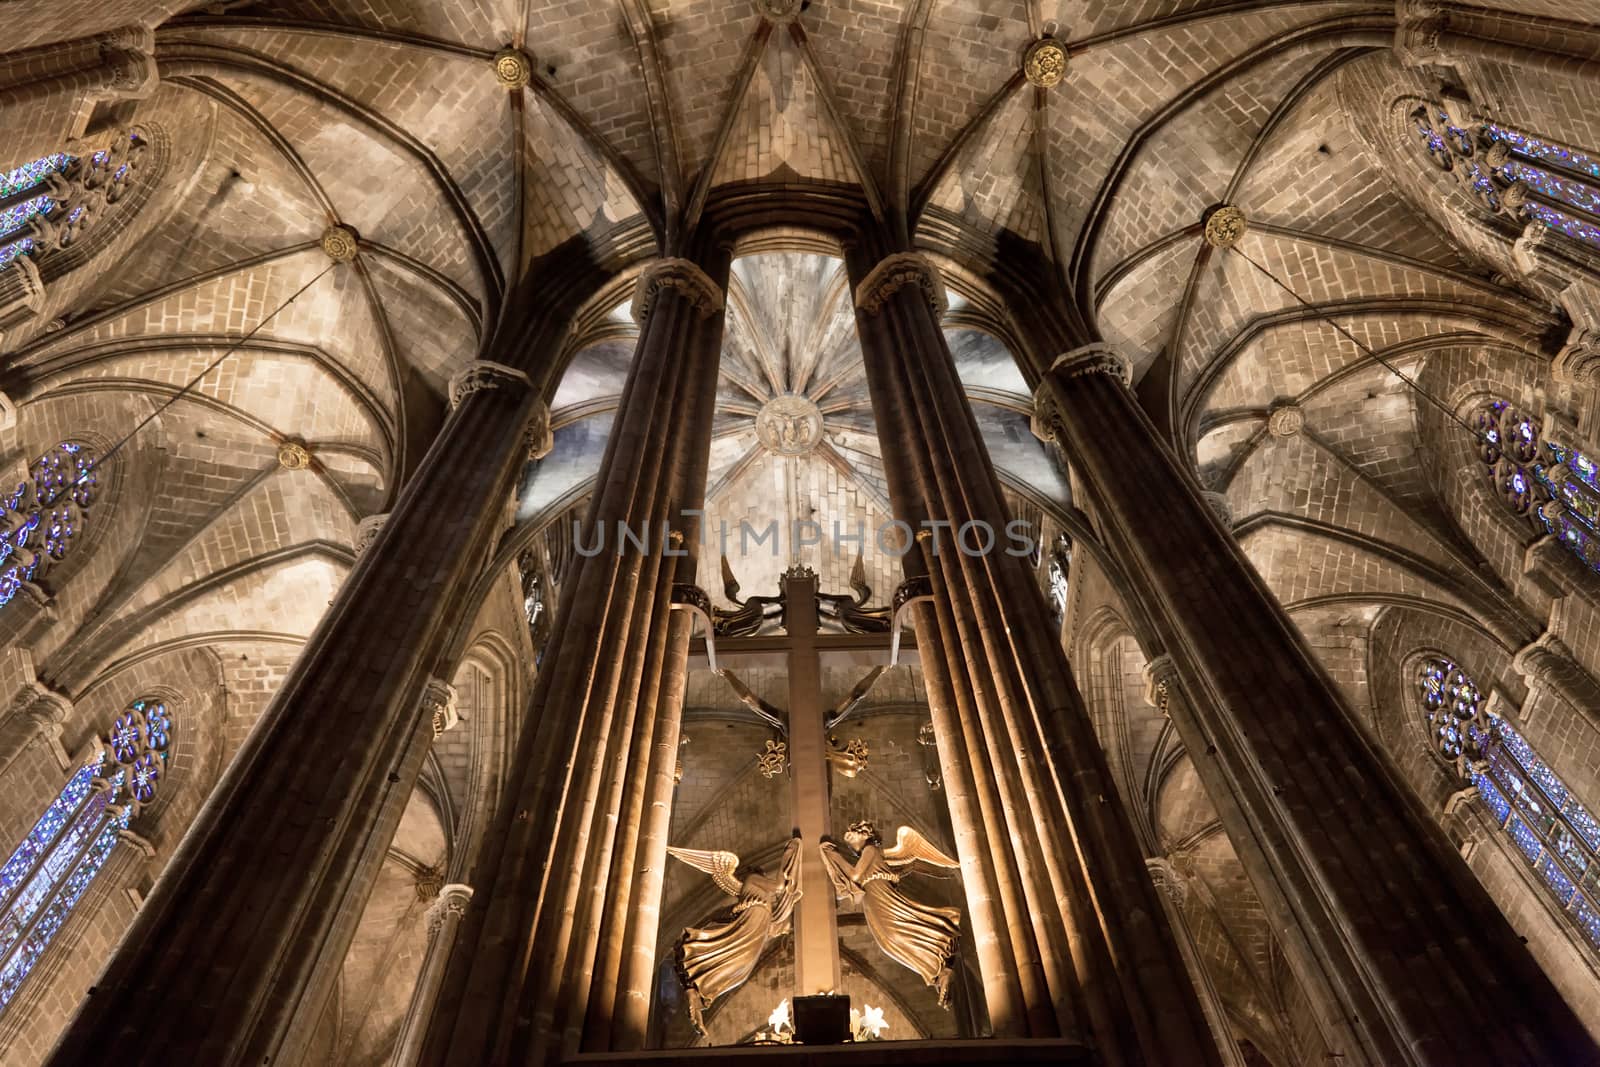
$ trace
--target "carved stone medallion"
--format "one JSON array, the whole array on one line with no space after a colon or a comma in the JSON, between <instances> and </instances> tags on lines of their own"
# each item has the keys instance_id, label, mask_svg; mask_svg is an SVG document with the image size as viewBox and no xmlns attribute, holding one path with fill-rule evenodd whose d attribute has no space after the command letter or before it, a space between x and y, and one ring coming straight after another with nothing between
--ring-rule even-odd
<instances>
[{"instance_id":1,"label":"carved stone medallion","mask_svg":"<svg viewBox=\"0 0 1600 1067\"><path fill-rule=\"evenodd\" d=\"M795 394L782 394L768 401L756 417L756 432L763 446L773 453L785 456L801 456L810 453L822 440L823 418L816 404L806 397Z\"/></svg>"},{"instance_id":2,"label":"carved stone medallion","mask_svg":"<svg viewBox=\"0 0 1600 1067\"><path fill-rule=\"evenodd\" d=\"M499 84L509 91L521 90L531 82L532 63L526 53L513 47L508 47L497 52L493 59L493 65L496 78Z\"/></svg>"},{"instance_id":3,"label":"carved stone medallion","mask_svg":"<svg viewBox=\"0 0 1600 1067\"><path fill-rule=\"evenodd\" d=\"M278 461L281 468L288 470L301 470L309 467L311 458L310 452L303 442L296 440L287 440L279 444L278 451Z\"/></svg>"},{"instance_id":4,"label":"carved stone medallion","mask_svg":"<svg viewBox=\"0 0 1600 1067\"><path fill-rule=\"evenodd\" d=\"M356 231L351 227L343 224L334 224L325 229L320 241L323 252L336 263L346 263L354 259L359 251L359 238Z\"/></svg>"},{"instance_id":5,"label":"carved stone medallion","mask_svg":"<svg viewBox=\"0 0 1600 1067\"><path fill-rule=\"evenodd\" d=\"M1222 205L1210 214L1205 221L1204 239L1214 248L1228 248L1236 244L1246 231L1248 224L1247 218L1242 210L1232 205Z\"/></svg>"},{"instance_id":6,"label":"carved stone medallion","mask_svg":"<svg viewBox=\"0 0 1600 1067\"><path fill-rule=\"evenodd\" d=\"M1024 57L1023 70L1028 82L1042 88L1052 88L1063 80L1067 67L1067 52L1060 42L1046 36L1034 42L1028 49Z\"/></svg>"}]
</instances>

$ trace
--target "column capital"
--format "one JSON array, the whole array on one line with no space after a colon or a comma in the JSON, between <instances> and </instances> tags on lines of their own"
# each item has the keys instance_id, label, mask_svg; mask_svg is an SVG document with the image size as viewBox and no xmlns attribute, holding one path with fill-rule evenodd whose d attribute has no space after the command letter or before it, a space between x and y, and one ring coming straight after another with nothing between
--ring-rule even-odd
<instances>
[{"instance_id":1,"label":"column capital","mask_svg":"<svg viewBox=\"0 0 1600 1067\"><path fill-rule=\"evenodd\" d=\"M452 915L458 918L464 915L474 891L471 886L459 883L452 883L442 886L426 914L426 924L430 936L437 933L446 918Z\"/></svg>"},{"instance_id":2,"label":"column capital","mask_svg":"<svg viewBox=\"0 0 1600 1067\"><path fill-rule=\"evenodd\" d=\"M421 703L423 712L430 717L434 740L455 726L460 722L457 707L457 692L453 686L436 678L430 678L424 687Z\"/></svg>"},{"instance_id":3,"label":"column capital","mask_svg":"<svg viewBox=\"0 0 1600 1067\"><path fill-rule=\"evenodd\" d=\"M855 290L856 309L871 315L878 314L889 297L909 284L921 287L936 318L942 317L948 307L941 275L934 264L926 256L913 252L898 252L887 256L872 268Z\"/></svg>"},{"instance_id":4,"label":"column capital","mask_svg":"<svg viewBox=\"0 0 1600 1067\"><path fill-rule=\"evenodd\" d=\"M359 556L375 541L379 533L389 517L389 511L368 516L360 520L357 527L353 546L355 553Z\"/></svg>"},{"instance_id":5,"label":"column capital","mask_svg":"<svg viewBox=\"0 0 1600 1067\"><path fill-rule=\"evenodd\" d=\"M635 322L642 326L646 320L657 296L663 289L673 290L689 301L702 318L721 311L724 306L724 291L699 266L687 259L668 257L653 261L639 278L632 301L632 316Z\"/></svg>"},{"instance_id":6,"label":"column capital","mask_svg":"<svg viewBox=\"0 0 1600 1067\"><path fill-rule=\"evenodd\" d=\"M531 380L525 372L496 362L481 360L472 360L466 367L451 378L448 385L449 405L453 412L465 398L477 392L502 388L513 385L533 387Z\"/></svg>"},{"instance_id":7,"label":"column capital","mask_svg":"<svg viewBox=\"0 0 1600 1067\"><path fill-rule=\"evenodd\" d=\"M1167 716L1170 699L1180 691L1180 682L1176 666L1170 655L1163 654L1149 660L1144 668L1145 692L1146 701Z\"/></svg>"},{"instance_id":8,"label":"column capital","mask_svg":"<svg viewBox=\"0 0 1600 1067\"><path fill-rule=\"evenodd\" d=\"M1186 877L1169 859L1162 857L1146 858L1146 865L1153 883L1164 892L1176 908L1182 909L1186 901L1188 886Z\"/></svg>"},{"instance_id":9,"label":"column capital","mask_svg":"<svg viewBox=\"0 0 1600 1067\"><path fill-rule=\"evenodd\" d=\"M1101 342L1072 350L1057 357L1034 391L1030 429L1037 438L1047 443L1060 441L1056 423L1059 415L1051 389L1051 379L1070 378L1093 374L1105 374L1117 378L1125 388L1131 386L1132 374L1131 361L1115 347Z\"/></svg>"},{"instance_id":10,"label":"column capital","mask_svg":"<svg viewBox=\"0 0 1600 1067\"><path fill-rule=\"evenodd\" d=\"M553 432L550 409L547 402L541 396L535 402L526 430L526 436L529 460L541 460L553 450Z\"/></svg>"}]
</instances>

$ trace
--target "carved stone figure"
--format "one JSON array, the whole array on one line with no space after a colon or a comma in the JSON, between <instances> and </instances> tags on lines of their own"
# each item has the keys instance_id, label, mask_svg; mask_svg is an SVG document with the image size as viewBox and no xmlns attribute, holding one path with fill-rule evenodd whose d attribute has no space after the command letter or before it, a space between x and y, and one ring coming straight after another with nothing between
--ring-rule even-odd
<instances>
[{"instance_id":1,"label":"carved stone figure","mask_svg":"<svg viewBox=\"0 0 1600 1067\"><path fill-rule=\"evenodd\" d=\"M754 970L769 939L789 931L793 906L800 896L799 875L800 838L796 835L787 845L777 874L768 874L758 868L741 869L739 856L729 851L668 848L669 854L710 875L719 889L736 899L727 919L699 927L687 927L673 948L677 974L686 992L691 1023L700 1034L705 1035L703 1015L716 999L743 984Z\"/></svg>"},{"instance_id":2,"label":"carved stone figure","mask_svg":"<svg viewBox=\"0 0 1600 1067\"><path fill-rule=\"evenodd\" d=\"M957 909L926 905L906 895L897 887L904 869L919 861L941 868L955 868L959 865L911 827L900 826L894 846L884 850L877 828L869 821L857 821L844 834L845 844L859 854L853 865L833 842L824 841L819 848L838 897L861 901L868 929L880 949L888 956L919 974L937 992L940 1005L948 1008L961 915Z\"/></svg>"}]
</instances>

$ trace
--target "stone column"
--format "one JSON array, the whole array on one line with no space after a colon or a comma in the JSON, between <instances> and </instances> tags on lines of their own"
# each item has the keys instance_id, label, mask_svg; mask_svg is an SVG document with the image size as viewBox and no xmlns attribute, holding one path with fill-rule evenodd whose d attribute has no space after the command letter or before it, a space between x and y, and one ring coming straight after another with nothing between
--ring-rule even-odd
<instances>
[{"instance_id":1,"label":"stone column","mask_svg":"<svg viewBox=\"0 0 1600 1067\"><path fill-rule=\"evenodd\" d=\"M1035 395L1039 434L1060 441L1092 496L1109 546L1120 557L1135 595L1206 720L1204 747L1190 749L1198 766L1213 760L1261 852L1258 864L1239 850L1264 898L1280 887L1360 1046L1334 1049L1352 1062L1518 1064L1588 1062L1600 1051L1386 757L1370 745L1346 703L1271 593L1131 396L1126 360L1105 345L1091 345L1057 359Z\"/></svg>"},{"instance_id":2,"label":"stone column","mask_svg":"<svg viewBox=\"0 0 1600 1067\"><path fill-rule=\"evenodd\" d=\"M202 810L105 971L52 1055L56 1065L87 1063L115 1047L125 1063L297 1063L333 984L433 735L432 711L420 698L447 636L477 605L461 594L480 570L503 523L505 501L529 455L527 429L541 403L524 373L497 363L476 361L450 382L453 411L372 545L362 554L296 664ZM523 358L539 359L538 346L505 345Z\"/></svg>"},{"instance_id":3,"label":"stone column","mask_svg":"<svg viewBox=\"0 0 1600 1067\"><path fill-rule=\"evenodd\" d=\"M432 1014L449 955L454 945L461 919L473 894L472 887L458 883L444 885L426 913L428 941L422 968L390 1060L390 1067L410 1067L417 1062L428 1020Z\"/></svg>"},{"instance_id":4,"label":"stone column","mask_svg":"<svg viewBox=\"0 0 1600 1067\"><path fill-rule=\"evenodd\" d=\"M423 1063L548 1063L578 1049L608 1047L618 1005L648 994L649 973L639 976L634 947L653 942L660 883L639 879L644 865L663 866L665 835L657 817L643 818L643 803L664 804L657 785L664 747L675 749L689 634L673 608L674 587L691 575L698 524L682 513L703 501L730 254L720 247L699 258L658 260L642 276L632 307L641 332L572 573L565 579L558 624L535 686L508 783L475 877L480 889L467 914L422 1056ZM620 540L619 527L648 538L646 548Z\"/></svg>"},{"instance_id":5,"label":"stone column","mask_svg":"<svg viewBox=\"0 0 1600 1067\"><path fill-rule=\"evenodd\" d=\"M1023 556L1006 554L1004 531L1010 516L938 321L945 301L938 274L922 256L875 247L869 238L846 250L868 380L895 511L903 521L944 523L940 531L920 530L907 570L927 575L932 599L916 621L925 664L931 648L942 661L930 673L930 700L941 757L965 777L956 754L966 754L975 802L951 808L965 875L980 874L968 903L977 938L1009 973L983 976L997 1034L1086 1036L1104 1063L1217 1063L1217 1053L1092 726L1060 647L1050 612Z\"/></svg>"}]
</instances>

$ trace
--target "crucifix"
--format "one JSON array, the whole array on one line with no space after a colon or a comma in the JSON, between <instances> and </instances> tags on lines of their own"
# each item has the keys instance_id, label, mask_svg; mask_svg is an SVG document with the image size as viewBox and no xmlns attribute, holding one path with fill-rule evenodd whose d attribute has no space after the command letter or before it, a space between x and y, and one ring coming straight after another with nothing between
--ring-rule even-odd
<instances>
[{"instance_id":1,"label":"crucifix","mask_svg":"<svg viewBox=\"0 0 1600 1067\"><path fill-rule=\"evenodd\" d=\"M893 846L885 847L872 823L857 821L843 834L843 852L831 826L830 774L857 775L867 764L870 752L859 738L842 745L830 733L857 708L885 669L899 660L899 638L891 608L866 609L870 594L859 559L852 580L856 597L820 593L815 572L796 564L784 572L780 596L739 599L738 585L724 559L725 590L736 609L714 610L701 589L684 587L676 601L704 618L709 631L702 645L707 665L729 683L743 704L784 739L768 741L758 767L766 778L789 774L794 833L774 874L745 864L731 851L668 848L674 857L706 873L736 902L726 920L686 929L675 948L694 1026L704 1033L703 1011L751 976L769 939L793 930L795 951L795 997L837 991L842 979L837 924L837 900L848 898L865 908L873 936L885 954L920 974L946 1004L958 933L959 912L920 904L894 888L902 873L917 861L948 869L958 865L913 828L901 826ZM787 677L787 710L776 708L749 689L732 666L781 666ZM839 703L825 709L822 672L825 660L869 668ZM893 598L897 610L927 594L914 582L903 585ZM823 615L838 622L845 633L820 633ZM774 617L781 617L784 635L760 633Z\"/></svg>"}]
</instances>

